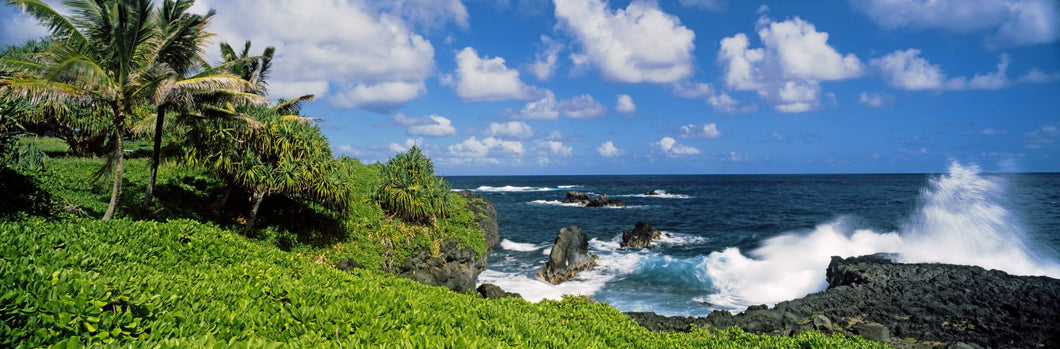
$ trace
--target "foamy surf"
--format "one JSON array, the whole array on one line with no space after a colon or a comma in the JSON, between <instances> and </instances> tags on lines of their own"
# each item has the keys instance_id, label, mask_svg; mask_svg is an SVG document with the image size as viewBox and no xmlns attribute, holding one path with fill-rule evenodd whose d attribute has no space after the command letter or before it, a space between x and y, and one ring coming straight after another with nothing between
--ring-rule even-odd
<instances>
[{"instance_id":1,"label":"foamy surf","mask_svg":"<svg viewBox=\"0 0 1060 349\"><path fill-rule=\"evenodd\" d=\"M691 196L682 194L678 194L670 193L664 190L657 190L650 191L651 194L644 193L640 194L636 194L616 195L616 197L627 197L650 198L675 199L688 199L692 198Z\"/></svg>"},{"instance_id":2,"label":"foamy surf","mask_svg":"<svg viewBox=\"0 0 1060 349\"><path fill-rule=\"evenodd\" d=\"M537 245L530 243L521 243L510 241L512 240L504 239L500 242L500 247L505 250L521 252L532 252L541 249L545 248L547 246L541 245Z\"/></svg>"},{"instance_id":3,"label":"foamy surf","mask_svg":"<svg viewBox=\"0 0 1060 349\"><path fill-rule=\"evenodd\" d=\"M701 298L721 309L740 311L754 304L774 304L823 290L826 286L825 272L831 256L849 257L883 252L896 254L899 262L918 263L938 263L974 265L1018 275L1041 275L1060 278L1060 263L1033 249L1025 232L1012 213L1003 206L1004 183L1000 179L981 176L979 167L952 163L947 174L931 180L929 186L921 192L920 206L910 223L897 232L880 233L869 230L860 230L849 228L844 220L820 225L810 232L802 234L787 234L767 239L747 256L738 249L732 248L712 253L703 261L702 268L716 292Z\"/></svg>"}]
</instances>

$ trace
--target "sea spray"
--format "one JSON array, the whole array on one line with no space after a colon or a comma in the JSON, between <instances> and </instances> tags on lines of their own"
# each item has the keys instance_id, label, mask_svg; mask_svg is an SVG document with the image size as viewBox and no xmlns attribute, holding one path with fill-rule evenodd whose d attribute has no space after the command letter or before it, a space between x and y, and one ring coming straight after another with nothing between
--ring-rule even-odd
<instances>
[{"instance_id":1,"label":"sea spray","mask_svg":"<svg viewBox=\"0 0 1060 349\"><path fill-rule=\"evenodd\" d=\"M781 235L766 240L747 257L738 248L728 248L720 252L713 252L703 261L702 268L716 292L701 298L721 309L741 311L750 305L776 303L801 297L825 289L825 270L832 256L847 257L881 252L896 253L900 261L976 265L1020 275L1044 275L1060 279L1060 263L1044 256L1031 247L1027 235L1014 215L1004 207L1004 184L1002 179L982 176L977 166L963 166L955 162L950 167L948 173L930 181L930 185L921 192L920 206L911 221L897 233L880 233L869 230L853 230L845 219L818 226L810 233Z\"/></svg>"}]
</instances>

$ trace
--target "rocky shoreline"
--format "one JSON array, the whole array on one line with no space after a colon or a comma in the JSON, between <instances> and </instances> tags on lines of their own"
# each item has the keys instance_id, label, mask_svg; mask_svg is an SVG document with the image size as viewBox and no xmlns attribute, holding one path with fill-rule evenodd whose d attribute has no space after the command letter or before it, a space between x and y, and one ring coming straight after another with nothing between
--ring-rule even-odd
<instances>
[{"instance_id":1,"label":"rocky shoreline","mask_svg":"<svg viewBox=\"0 0 1060 349\"><path fill-rule=\"evenodd\" d=\"M827 271L828 289L800 299L778 303L772 308L763 305L750 307L744 313L733 315L725 311L715 311L706 317L667 317L648 312L632 312L626 314L646 328L658 331L688 331L692 325L713 328L724 328L737 325L749 332L788 335L813 330L858 335L899 347L914 348L984 347L989 348L1060 348L1060 280L1046 277L1016 276L995 270L987 270L980 267L939 264L903 264L892 262L888 255L879 254L850 258L833 257Z\"/></svg>"}]
</instances>

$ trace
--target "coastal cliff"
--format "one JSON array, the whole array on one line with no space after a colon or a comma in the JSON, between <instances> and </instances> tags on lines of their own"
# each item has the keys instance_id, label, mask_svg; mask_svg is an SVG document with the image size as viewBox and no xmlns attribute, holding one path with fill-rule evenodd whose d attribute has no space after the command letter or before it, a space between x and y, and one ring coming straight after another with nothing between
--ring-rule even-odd
<instances>
[{"instance_id":1,"label":"coastal cliff","mask_svg":"<svg viewBox=\"0 0 1060 349\"><path fill-rule=\"evenodd\" d=\"M640 324L652 330L685 331L692 325L722 328L737 325L750 332L788 335L814 329L825 332L835 331L847 334L855 334L901 347L944 347L961 343L990 348L1025 347L1060 347L1060 280L1041 276L1016 276L995 270L987 270L980 267L939 264L903 264L892 262L887 254L847 258L833 257L827 269L828 289L796 300L782 302L771 308L762 305L749 307L744 313L733 315L724 311L715 311L706 317L668 317L650 313L626 313Z\"/></svg>"},{"instance_id":2,"label":"coastal cliff","mask_svg":"<svg viewBox=\"0 0 1060 349\"><path fill-rule=\"evenodd\" d=\"M497 218L495 208L480 195L469 191L459 191L455 193L467 201L467 206L475 215L482 233L485 237L486 247L486 252L480 255L470 248L462 246L456 241L448 240L442 243L436 254L428 248L421 249L396 268L395 274L432 286L442 286L461 293L475 290L475 280L484 269L487 263L487 258L499 241Z\"/></svg>"}]
</instances>

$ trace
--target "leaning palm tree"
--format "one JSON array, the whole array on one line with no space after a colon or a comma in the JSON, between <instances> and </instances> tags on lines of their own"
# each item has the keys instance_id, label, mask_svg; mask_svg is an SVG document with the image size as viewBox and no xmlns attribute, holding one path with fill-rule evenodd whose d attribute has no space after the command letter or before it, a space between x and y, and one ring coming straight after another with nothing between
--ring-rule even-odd
<instances>
[{"instance_id":1,"label":"leaning palm tree","mask_svg":"<svg viewBox=\"0 0 1060 349\"><path fill-rule=\"evenodd\" d=\"M214 14L212 10L203 15L191 14L187 12L194 0L164 0L159 16L159 34L168 45L176 49L159 58L167 69L162 80L156 85L153 99L156 109L152 156L148 181L141 207L145 212L150 206L153 198L161 152L162 135L167 111L174 110L184 116L201 116L202 106L224 102L231 102L253 104L263 104L267 101L262 95L252 93L259 91L258 83L234 72L232 67L243 62L228 62L216 67L209 67L202 56L205 40L213 35L205 31L210 19ZM236 89L226 88L218 89L212 88L200 89L199 81L224 81L225 87L236 87ZM202 67L201 71L190 77L190 70L196 67Z\"/></svg>"},{"instance_id":2,"label":"leaning palm tree","mask_svg":"<svg viewBox=\"0 0 1060 349\"><path fill-rule=\"evenodd\" d=\"M6 89L35 101L68 102L75 101L107 106L111 109L109 140L112 151L102 172L109 168L113 169L113 183L110 201L102 219L109 220L114 216L121 192L124 167L123 138L127 131L126 122L133 113L133 106L149 100L155 87L167 79L175 68L167 63L179 61L189 48L199 44L165 36L160 28L166 16L157 12L151 0L68 0L63 2L70 14L63 15L41 0L8 0L9 3L30 14L49 27L55 39L43 59L36 61L5 60L4 64L17 69L15 77L5 78ZM225 86L232 82L227 76L187 82L186 88L203 90L238 86Z\"/></svg>"}]
</instances>

